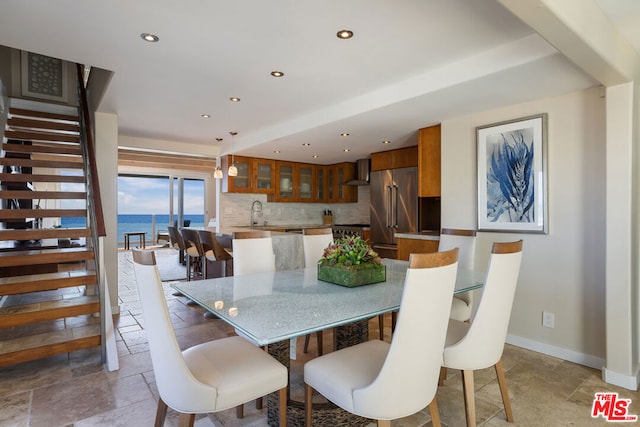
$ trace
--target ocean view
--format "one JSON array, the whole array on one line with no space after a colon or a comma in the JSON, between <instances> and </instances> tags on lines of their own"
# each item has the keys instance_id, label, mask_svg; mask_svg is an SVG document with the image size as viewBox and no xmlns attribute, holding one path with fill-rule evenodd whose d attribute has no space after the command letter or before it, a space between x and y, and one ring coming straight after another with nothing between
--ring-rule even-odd
<instances>
[{"instance_id":1,"label":"ocean view","mask_svg":"<svg viewBox=\"0 0 640 427\"><path fill-rule=\"evenodd\" d=\"M166 231L169 224L169 215L159 214L152 215L150 214L118 214L117 241L122 243L124 239L123 233L128 232L146 232L146 240L149 245L158 231ZM80 228L85 226L86 220L83 216L76 218L62 218L61 225L64 228ZM189 227L201 229L204 228L204 215L194 215L184 214L184 221L190 221ZM155 218L155 230L152 229L154 216Z\"/></svg>"}]
</instances>

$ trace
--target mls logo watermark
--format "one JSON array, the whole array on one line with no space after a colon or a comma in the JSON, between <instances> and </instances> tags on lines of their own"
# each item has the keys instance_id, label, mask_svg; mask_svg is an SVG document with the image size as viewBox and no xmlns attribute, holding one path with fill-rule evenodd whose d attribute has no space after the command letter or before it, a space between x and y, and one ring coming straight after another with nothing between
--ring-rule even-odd
<instances>
[{"instance_id":1,"label":"mls logo watermark","mask_svg":"<svg viewBox=\"0 0 640 427\"><path fill-rule=\"evenodd\" d=\"M631 399L626 399L618 398L618 393L614 392L604 392L602 393L595 393L595 397L593 403L591 415L592 418L597 418L601 416L609 422L634 422L638 419L637 415L632 415L628 414L629 405L631 404Z\"/></svg>"}]
</instances>

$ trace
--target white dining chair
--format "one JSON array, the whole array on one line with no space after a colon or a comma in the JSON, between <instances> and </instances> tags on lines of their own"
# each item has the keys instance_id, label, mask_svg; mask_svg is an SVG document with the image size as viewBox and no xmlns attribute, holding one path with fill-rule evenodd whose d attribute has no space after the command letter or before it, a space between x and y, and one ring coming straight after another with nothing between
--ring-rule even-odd
<instances>
[{"instance_id":1,"label":"white dining chair","mask_svg":"<svg viewBox=\"0 0 640 427\"><path fill-rule=\"evenodd\" d=\"M377 420L379 427L390 426L390 420L410 415L429 405L433 426L441 426L435 397L452 297L457 273L457 249L442 253L411 254L401 301L395 332L391 343L379 340L372 340L330 353L307 362L304 366L305 396L305 421L307 427L312 426L312 395L315 390L343 409L356 415Z\"/></svg>"},{"instance_id":2,"label":"white dining chair","mask_svg":"<svg viewBox=\"0 0 640 427\"><path fill-rule=\"evenodd\" d=\"M273 245L270 231L256 230L257 231L234 232L232 244L234 276L266 272L271 272L276 270L275 257L273 250Z\"/></svg>"},{"instance_id":3,"label":"white dining chair","mask_svg":"<svg viewBox=\"0 0 640 427\"><path fill-rule=\"evenodd\" d=\"M476 230L471 230L444 228L441 230L438 250L442 252L457 247L459 250L459 255L458 262L460 267L466 269L473 270L475 263L476 237ZM469 321L472 314L474 299L474 292L472 291L453 296L450 318L463 321Z\"/></svg>"},{"instance_id":4,"label":"white dining chair","mask_svg":"<svg viewBox=\"0 0 640 427\"><path fill-rule=\"evenodd\" d=\"M318 262L324 253L324 251L333 241L333 233L331 228L327 227L328 228L307 228L303 229L303 248L305 260L305 268L317 267ZM316 334L317 347L319 356L323 355L323 332L319 330ZM310 336L309 334L305 336L303 352L307 353L310 340Z\"/></svg>"},{"instance_id":5,"label":"white dining chair","mask_svg":"<svg viewBox=\"0 0 640 427\"><path fill-rule=\"evenodd\" d=\"M279 392L280 425L286 426L286 416L288 373L287 368L266 353L240 337L229 337L203 343L181 351L176 340L153 251L133 249L133 265L144 322L144 329L147 335L154 374L159 395L155 426L163 426L168 406L180 414L179 426L193 426L195 414L215 412L233 408L275 391Z\"/></svg>"},{"instance_id":6,"label":"white dining chair","mask_svg":"<svg viewBox=\"0 0 640 427\"><path fill-rule=\"evenodd\" d=\"M494 243L492 249L482 295L477 312L470 323L449 319L445 349L443 355L443 367L462 371L462 380L467 422L468 427L475 426L474 370L484 369L494 365L503 402L507 420L513 423L513 416L501 359L505 341L521 263L523 241L503 243Z\"/></svg>"}]
</instances>

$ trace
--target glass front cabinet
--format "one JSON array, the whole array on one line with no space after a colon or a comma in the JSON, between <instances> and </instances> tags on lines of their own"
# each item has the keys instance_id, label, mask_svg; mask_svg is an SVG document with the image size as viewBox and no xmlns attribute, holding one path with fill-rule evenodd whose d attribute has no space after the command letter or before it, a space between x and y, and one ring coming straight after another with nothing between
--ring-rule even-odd
<instances>
[{"instance_id":1,"label":"glass front cabinet","mask_svg":"<svg viewBox=\"0 0 640 427\"><path fill-rule=\"evenodd\" d=\"M222 188L222 192L243 193L251 193L274 194L275 161L273 160L235 156L234 160L231 156L225 156L222 160L223 179ZM232 160L238 170L238 175L234 177L230 177L227 172Z\"/></svg>"}]
</instances>

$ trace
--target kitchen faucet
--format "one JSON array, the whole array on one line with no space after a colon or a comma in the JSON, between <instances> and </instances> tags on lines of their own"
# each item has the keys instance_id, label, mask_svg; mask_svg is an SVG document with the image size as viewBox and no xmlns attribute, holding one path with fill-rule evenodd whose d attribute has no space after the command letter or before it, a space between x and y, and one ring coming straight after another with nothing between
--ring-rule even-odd
<instances>
[{"instance_id":1,"label":"kitchen faucet","mask_svg":"<svg viewBox=\"0 0 640 427\"><path fill-rule=\"evenodd\" d=\"M262 213L262 203L258 200L254 200L251 207L251 228L253 229L256 223L254 219L256 213L261 215Z\"/></svg>"}]
</instances>

